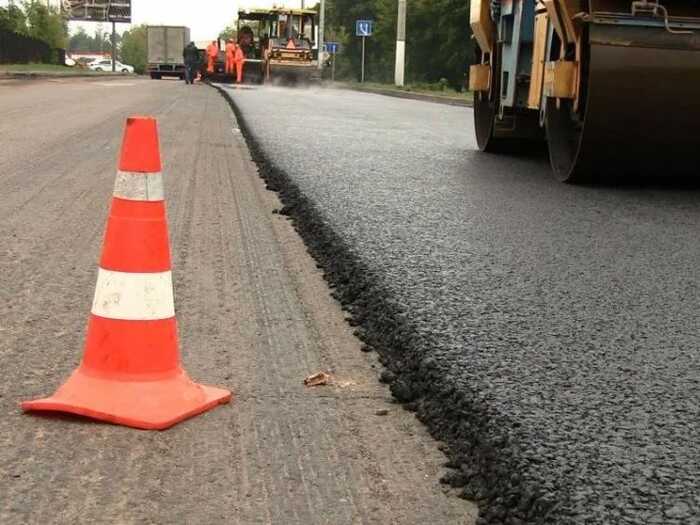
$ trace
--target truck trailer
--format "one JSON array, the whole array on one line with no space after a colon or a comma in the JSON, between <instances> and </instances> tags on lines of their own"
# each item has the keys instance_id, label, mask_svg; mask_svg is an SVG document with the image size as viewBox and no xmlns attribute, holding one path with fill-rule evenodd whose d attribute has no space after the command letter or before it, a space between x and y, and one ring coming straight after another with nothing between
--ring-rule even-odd
<instances>
[{"instance_id":1,"label":"truck trailer","mask_svg":"<svg viewBox=\"0 0 700 525\"><path fill-rule=\"evenodd\" d=\"M562 182L579 183L602 179L611 175L693 173L697 171L698 148L700 137L700 0L633 1L623 0L471 0L470 23L477 46L476 62L470 69L469 87L475 92L474 118L477 141L481 150L495 153L520 149L535 141L546 141L554 176Z\"/></svg>"},{"instance_id":2,"label":"truck trailer","mask_svg":"<svg viewBox=\"0 0 700 525\"><path fill-rule=\"evenodd\" d=\"M147 26L148 71L152 79L160 79L164 76L177 77L181 79L185 79L185 66L183 56L184 47L190 42L190 29L183 26Z\"/></svg>"}]
</instances>

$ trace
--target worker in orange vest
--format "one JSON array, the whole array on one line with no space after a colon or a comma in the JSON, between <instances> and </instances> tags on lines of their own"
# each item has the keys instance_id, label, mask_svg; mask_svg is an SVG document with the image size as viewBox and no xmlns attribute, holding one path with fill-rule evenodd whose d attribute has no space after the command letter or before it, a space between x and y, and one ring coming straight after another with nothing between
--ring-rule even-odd
<instances>
[{"instance_id":1,"label":"worker in orange vest","mask_svg":"<svg viewBox=\"0 0 700 525\"><path fill-rule=\"evenodd\" d=\"M207 72L211 74L215 73L215 64L218 57L219 50L218 45L216 41L212 41L207 48L207 57L208 61Z\"/></svg>"},{"instance_id":2,"label":"worker in orange vest","mask_svg":"<svg viewBox=\"0 0 700 525\"><path fill-rule=\"evenodd\" d=\"M225 51L226 58L225 59L225 73L228 75L234 75L235 58L236 52L238 46L234 43L233 39L229 39L226 44Z\"/></svg>"},{"instance_id":3,"label":"worker in orange vest","mask_svg":"<svg viewBox=\"0 0 700 525\"><path fill-rule=\"evenodd\" d=\"M243 72L245 60L245 56L242 46L238 45L235 52L235 61L237 77L237 83L242 83L243 79Z\"/></svg>"}]
</instances>

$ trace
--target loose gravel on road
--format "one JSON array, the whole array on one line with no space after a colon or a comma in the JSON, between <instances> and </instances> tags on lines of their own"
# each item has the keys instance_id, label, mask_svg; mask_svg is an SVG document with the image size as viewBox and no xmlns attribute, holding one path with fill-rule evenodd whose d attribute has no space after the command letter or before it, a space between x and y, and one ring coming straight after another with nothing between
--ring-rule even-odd
<instances>
[{"instance_id":1,"label":"loose gravel on road","mask_svg":"<svg viewBox=\"0 0 700 525\"><path fill-rule=\"evenodd\" d=\"M633 524L700 524L700 384L699 331L700 183L658 179L594 187L574 187L553 182L545 158L498 157L476 152L470 110L346 91L225 88L243 119L249 140L270 187L277 189L296 224L367 344L378 351L387 368L381 379L390 383L395 396L418 414L435 435L449 442L452 471L444 480L483 505L480 523Z\"/></svg>"}]
</instances>

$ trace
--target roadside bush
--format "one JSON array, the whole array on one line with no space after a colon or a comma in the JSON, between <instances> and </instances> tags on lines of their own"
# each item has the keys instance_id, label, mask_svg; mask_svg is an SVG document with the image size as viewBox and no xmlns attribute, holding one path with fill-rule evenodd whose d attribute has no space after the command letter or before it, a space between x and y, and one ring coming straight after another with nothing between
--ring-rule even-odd
<instances>
[{"instance_id":1,"label":"roadside bush","mask_svg":"<svg viewBox=\"0 0 700 525\"><path fill-rule=\"evenodd\" d=\"M56 57L55 50L50 47L46 42L18 33L0 29L0 63L7 64L46 63L56 63Z\"/></svg>"},{"instance_id":2,"label":"roadside bush","mask_svg":"<svg viewBox=\"0 0 700 525\"><path fill-rule=\"evenodd\" d=\"M121 47L121 59L123 63L133 66L137 74L145 74L147 66L147 27L144 25L134 27L130 30L125 32L122 36Z\"/></svg>"}]
</instances>

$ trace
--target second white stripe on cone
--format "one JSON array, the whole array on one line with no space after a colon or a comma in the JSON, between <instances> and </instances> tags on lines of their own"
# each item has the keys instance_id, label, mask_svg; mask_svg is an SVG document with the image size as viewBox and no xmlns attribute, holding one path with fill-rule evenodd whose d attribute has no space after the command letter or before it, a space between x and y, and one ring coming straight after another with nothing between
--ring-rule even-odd
<instances>
[{"instance_id":1,"label":"second white stripe on cone","mask_svg":"<svg viewBox=\"0 0 700 525\"><path fill-rule=\"evenodd\" d=\"M110 271L100 268L98 274L92 310L93 314L104 318L124 320L159 320L172 318L175 314L171 272L153 273L131 273Z\"/></svg>"}]
</instances>

